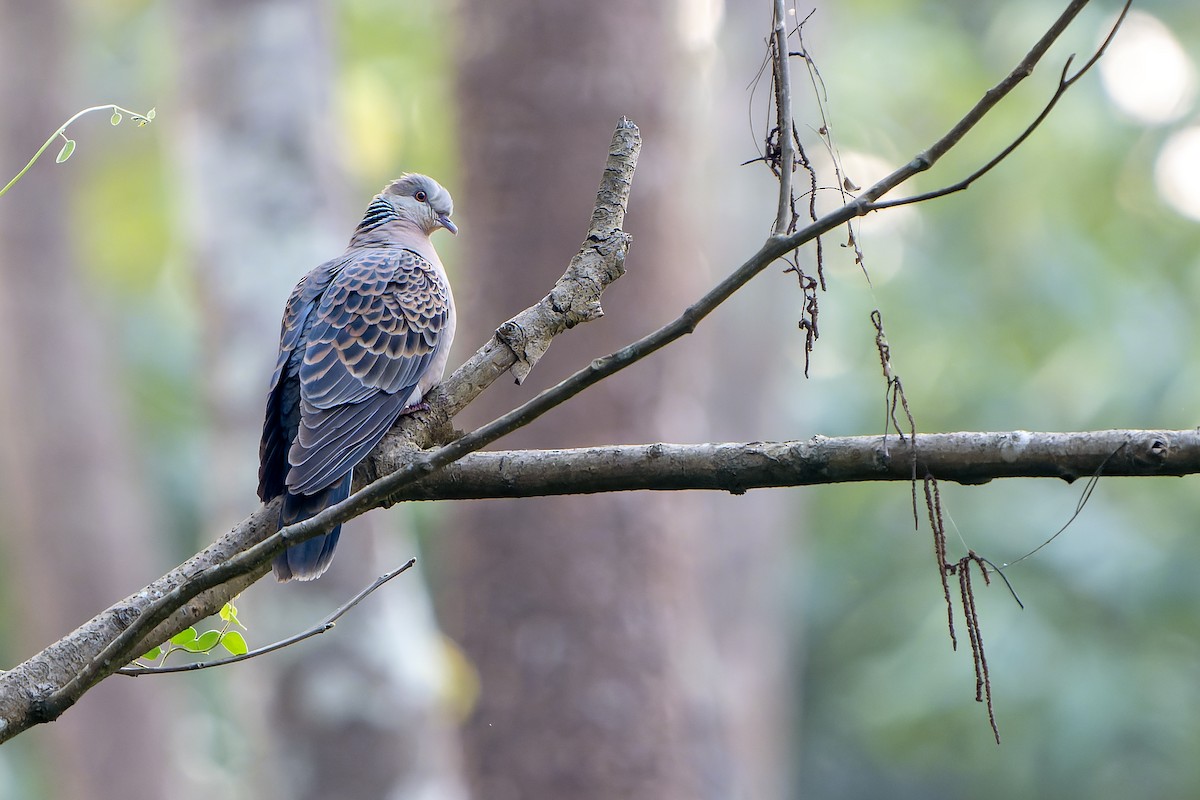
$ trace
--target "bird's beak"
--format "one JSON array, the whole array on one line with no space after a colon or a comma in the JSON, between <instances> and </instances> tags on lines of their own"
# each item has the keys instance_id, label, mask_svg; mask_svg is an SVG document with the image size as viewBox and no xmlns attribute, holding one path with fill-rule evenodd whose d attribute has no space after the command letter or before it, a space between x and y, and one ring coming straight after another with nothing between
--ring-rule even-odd
<instances>
[{"instance_id":1,"label":"bird's beak","mask_svg":"<svg viewBox=\"0 0 1200 800\"><path fill-rule=\"evenodd\" d=\"M458 233L458 228L447 215L439 215L437 219L438 223L452 234L457 235Z\"/></svg>"}]
</instances>

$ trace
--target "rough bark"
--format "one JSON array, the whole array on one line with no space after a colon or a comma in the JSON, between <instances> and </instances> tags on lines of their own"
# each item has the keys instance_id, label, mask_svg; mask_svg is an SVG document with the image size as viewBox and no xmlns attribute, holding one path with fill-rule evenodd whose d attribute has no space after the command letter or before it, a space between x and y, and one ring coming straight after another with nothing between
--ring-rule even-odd
<instances>
[{"instance_id":1,"label":"rough bark","mask_svg":"<svg viewBox=\"0 0 1200 800\"><path fill-rule=\"evenodd\" d=\"M893 436L815 437L805 441L692 444L656 444L473 453L435 474L398 491L394 501L417 500L511 498L647 490L717 490L739 495L750 489L875 481L909 481L930 475L941 480L974 485L1002 478L1059 478L1069 483L1089 476L1179 476L1200 473L1200 431L1113 430L1086 432L966 432L917 435L915 461L911 439Z\"/></svg>"}]
</instances>

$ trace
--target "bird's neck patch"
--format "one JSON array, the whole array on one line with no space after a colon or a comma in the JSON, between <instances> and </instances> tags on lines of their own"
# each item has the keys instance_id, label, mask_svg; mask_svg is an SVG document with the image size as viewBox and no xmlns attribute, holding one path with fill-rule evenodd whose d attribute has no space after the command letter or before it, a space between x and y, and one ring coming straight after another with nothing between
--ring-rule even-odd
<instances>
[{"instance_id":1,"label":"bird's neck patch","mask_svg":"<svg viewBox=\"0 0 1200 800\"><path fill-rule=\"evenodd\" d=\"M393 205L383 197L377 196L369 205L362 220L356 229L356 233L364 233L372 230L391 221L398 219L399 215Z\"/></svg>"}]
</instances>

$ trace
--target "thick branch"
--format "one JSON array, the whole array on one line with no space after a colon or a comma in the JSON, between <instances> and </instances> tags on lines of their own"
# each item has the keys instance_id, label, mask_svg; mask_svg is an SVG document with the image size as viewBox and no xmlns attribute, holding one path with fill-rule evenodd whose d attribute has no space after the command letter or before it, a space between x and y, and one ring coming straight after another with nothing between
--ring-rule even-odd
<instances>
[{"instance_id":1,"label":"thick branch","mask_svg":"<svg viewBox=\"0 0 1200 800\"><path fill-rule=\"evenodd\" d=\"M216 612L225 601L265 574L270 558L288 544L385 503L409 482L419 479L525 423L597 382L691 332L699 321L777 258L872 208L870 204L916 173L927 168L1015 86L1012 76L989 93L954 129L924 153L841 208L789 236L772 236L750 259L667 326L600 360L494 422L431 452L415 455L413 449L452 439L449 418L510 367L521 380L559 331L600 316L599 295L621 273L628 237L619 230L639 143L636 127L624 122L616 130L588 239L550 296L506 325L431 398L431 413L406 422L379 446L358 477L362 479L388 473L398 459L404 466L334 507L289 528L268 542L262 541L275 532L277 513L274 504L261 508L215 544L159 580L111 608L10 672L0 674L0 743L33 725L56 718L91 686L172 633ZM1027 74L1087 0L1076 0L1017 68Z\"/></svg>"},{"instance_id":2,"label":"thick branch","mask_svg":"<svg viewBox=\"0 0 1200 800\"><path fill-rule=\"evenodd\" d=\"M55 719L90 687L170 635L217 612L223 603L266 574L271 557L285 545L280 540L271 548L258 547L277 530L278 505L278 501L261 507L224 537L160 579L93 618L78 629L10 671L0 673L0 744L35 724ZM558 333L601 316L600 294L621 275L629 238L621 229L640 144L640 135L634 123L622 119L615 130L587 236L562 277L548 296L507 323L429 398L430 412L407 419L378 446L356 476L359 485L380 472L377 460L381 459L390 467L402 454L451 438L448 420L511 367L519 378L527 374ZM304 530L330 523L328 514L292 527ZM342 503L336 511L355 517L367 508Z\"/></svg>"},{"instance_id":3,"label":"thick branch","mask_svg":"<svg viewBox=\"0 0 1200 800\"><path fill-rule=\"evenodd\" d=\"M806 441L700 444L653 444L553 450L480 452L466 456L443 470L401 490L393 501L504 498L641 490L719 490L739 494L749 489L873 481L912 481L911 440L877 436L815 437ZM1109 430L1090 432L971 432L923 434L918 438L917 474L930 474L940 480L972 485L1000 478L1060 478L1069 482L1099 473L1106 476L1177 476L1200 473L1200 430L1165 431Z\"/></svg>"}]
</instances>

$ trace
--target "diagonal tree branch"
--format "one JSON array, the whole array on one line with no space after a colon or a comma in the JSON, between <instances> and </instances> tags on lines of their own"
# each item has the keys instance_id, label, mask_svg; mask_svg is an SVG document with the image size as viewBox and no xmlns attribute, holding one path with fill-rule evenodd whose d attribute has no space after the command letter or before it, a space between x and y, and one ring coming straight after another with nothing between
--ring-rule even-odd
<instances>
[{"instance_id":1,"label":"diagonal tree branch","mask_svg":"<svg viewBox=\"0 0 1200 800\"><path fill-rule=\"evenodd\" d=\"M908 163L869 188L858 197L857 204L863 206L862 214L872 210L874 201L915 175L929 169L947 152L960 142L962 138L1022 81L1030 76L1051 46L1091 0L1072 0L1067 8L1010 73L993 87L943 136ZM1014 150L1007 147L1000 159L989 165L989 170ZM1098 52L1108 45L1105 40Z\"/></svg>"},{"instance_id":2,"label":"diagonal tree branch","mask_svg":"<svg viewBox=\"0 0 1200 800\"><path fill-rule=\"evenodd\" d=\"M978 179L984 176L1016 150L1044 121L1067 91L1095 65L1107 49L1128 13L1133 0L1127 0L1106 37L1085 64L1074 73L1069 74L1074 56L1068 58L1063 67L1057 87L1041 111L1012 142L981 167L956 183L932 191L898 199L872 203L871 210L877 210L922 202L965 190ZM1025 77L1017 68L1006 80L1018 81Z\"/></svg>"},{"instance_id":3,"label":"diagonal tree branch","mask_svg":"<svg viewBox=\"0 0 1200 800\"><path fill-rule=\"evenodd\" d=\"M260 507L225 536L151 584L95 616L79 628L11 670L0 672L0 744L36 724L53 720L96 683L170 635L217 612L224 603L267 573L271 555L287 546L279 536L268 546L255 548L277 532L278 500ZM603 315L600 298L607 286L622 275L630 237L621 229L641 142L637 126L623 118L615 130L587 236L562 277L546 297L508 322L430 397L430 412L408 417L381 443L356 474L357 485L381 471L376 464L382 454L390 464L419 448L452 438L448 420L511 367L519 378L527 374L557 334Z\"/></svg>"},{"instance_id":4,"label":"diagonal tree branch","mask_svg":"<svg viewBox=\"0 0 1200 800\"><path fill-rule=\"evenodd\" d=\"M1030 71L1088 0L1075 0L1008 78L992 89L951 131L914 159L836 211L787 236L772 235L753 256L667 326L592 364L506 415L435 450L416 453L413 449L452 439L449 419L509 367L521 380L558 332L601 315L599 297L605 286L621 274L628 236L619 230L638 149L637 128L624 120L617 128L587 240L548 298L508 323L431 398L431 412L420 419L407 421L382 443L358 477L362 480L385 474L338 505L275 534L276 504L260 508L222 539L154 583L94 618L71 634L0 677L0 743L33 725L56 718L88 689L154 643L217 611L223 602L266 573L270 558L291 544L316 535L371 508L388 504L400 489L525 424L592 385L692 331L701 320L780 256L872 209L872 203L915 174L929 168ZM405 466L391 472L397 461Z\"/></svg>"}]
</instances>

